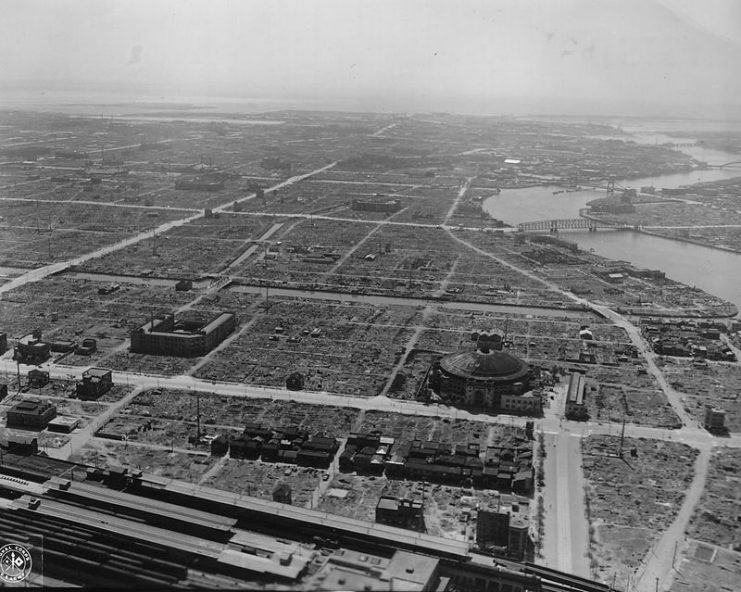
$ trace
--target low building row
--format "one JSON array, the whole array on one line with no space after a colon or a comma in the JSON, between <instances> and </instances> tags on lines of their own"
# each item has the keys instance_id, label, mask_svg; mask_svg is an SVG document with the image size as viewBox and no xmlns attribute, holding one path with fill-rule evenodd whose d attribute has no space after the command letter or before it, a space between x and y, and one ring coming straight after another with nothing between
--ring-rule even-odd
<instances>
[{"instance_id":1,"label":"low building row","mask_svg":"<svg viewBox=\"0 0 741 592\"><path fill-rule=\"evenodd\" d=\"M513 448L487 447L483 461L479 445L475 443L453 446L449 443L416 440L399 442L395 447L393 439L388 437L353 434L349 438L344 450L339 459L340 471L376 475L384 474L391 479L404 479L460 485L469 485L528 494L533 490L533 479L532 452L529 447Z\"/></svg>"},{"instance_id":2,"label":"low building row","mask_svg":"<svg viewBox=\"0 0 741 592\"><path fill-rule=\"evenodd\" d=\"M727 332L727 328L723 323L708 321L695 321L647 318L641 321L641 332L643 336L650 344L655 353L662 355L666 355L682 357L699 357L711 360L726 361L735 361L736 357L732 349L720 341L722 333Z\"/></svg>"},{"instance_id":3,"label":"low building row","mask_svg":"<svg viewBox=\"0 0 741 592\"><path fill-rule=\"evenodd\" d=\"M338 441L333 438L317 435L311 435L305 430L293 427L271 429L258 424L249 424L239 437L231 439L223 435L211 442L211 453L215 456L223 456L228 453L230 457L255 460L259 458L266 462L282 462L316 468L328 468L333 460L339 447Z\"/></svg>"}]
</instances>

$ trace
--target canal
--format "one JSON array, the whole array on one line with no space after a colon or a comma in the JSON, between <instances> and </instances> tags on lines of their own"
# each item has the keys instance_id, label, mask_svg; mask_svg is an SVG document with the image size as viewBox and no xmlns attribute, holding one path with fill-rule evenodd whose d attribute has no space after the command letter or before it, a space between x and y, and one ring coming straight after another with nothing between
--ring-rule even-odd
<instances>
[{"instance_id":1,"label":"canal","mask_svg":"<svg viewBox=\"0 0 741 592\"><path fill-rule=\"evenodd\" d=\"M577 242L581 248L611 259L628 261L639 267L664 270L670 278L719 296L733 303L741 310L741 254L711 248L636 232L622 232L605 231L597 233L573 232L565 233L565 238ZM494 217L512 225L528 221L578 217L580 209L593 199L604 196L604 192L599 190L554 194L560 187L539 187L502 190L500 194L486 198L483 208ZM730 167L723 169L705 169L683 173L617 181L621 186L638 188L648 186L672 188L695 183L718 180L741 176L741 168ZM720 164L740 159L735 154L699 147L681 148L696 159L712 164ZM685 142L694 140L670 137L659 131L643 128L634 130L633 140L639 143Z\"/></svg>"}]
</instances>

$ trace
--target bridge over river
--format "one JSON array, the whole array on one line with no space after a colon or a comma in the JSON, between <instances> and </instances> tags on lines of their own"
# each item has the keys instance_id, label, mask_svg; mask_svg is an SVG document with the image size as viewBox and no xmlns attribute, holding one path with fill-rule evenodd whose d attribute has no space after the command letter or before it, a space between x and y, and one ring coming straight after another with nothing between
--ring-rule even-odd
<instances>
[{"instance_id":1,"label":"bridge over river","mask_svg":"<svg viewBox=\"0 0 741 592\"><path fill-rule=\"evenodd\" d=\"M527 232L540 232L547 231L552 233L556 233L560 230L583 229L593 232L600 228L608 228L620 230L624 230L633 229L633 226L615 223L588 218L580 217L581 218L543 220L524 222L517 225L518 231Z\"/></svg>"},{"instance_id":2,"label":"bridge over river","mask_svg":"<svg viewBox=\"0 0 741 592\"><path fill-rule=\"evenodd\" d=\"M741 164L741 160L736 160L728 162L721 164L707 164L706 162L702 168L707 169L723 169L727 167L737 167Z\"/></svg>"}]
</instances>

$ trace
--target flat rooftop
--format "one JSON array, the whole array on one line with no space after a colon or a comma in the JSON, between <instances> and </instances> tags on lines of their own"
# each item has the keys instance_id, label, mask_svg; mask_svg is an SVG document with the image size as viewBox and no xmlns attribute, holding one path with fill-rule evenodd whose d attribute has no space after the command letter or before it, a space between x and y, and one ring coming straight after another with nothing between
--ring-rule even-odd
<instances>
[{"instance_id":1,"label":"flat rooftop","mask_svg":"<svg viewBox=\"0 0 741 592\"><path fill-rule=\"evenodd\" d=\"M153 516L160 516L185 522L195 525L217 530L228 531L236 524L237 520L219 515L180 506L166 502L159 501L77 481L71 482L67 490L58 489L65 480L55 477L44 483L61 499L68 497L80 497L99 503L114 504L119 507L149 514Z\"/></svg>"},{"instance_id":2,"label":"flat rooftop","mask_svg":"<svg viewBox=\"0 0 741 592\"><path fill-rule=\"evenodd\" d=\"M52 500L45 497L34 511L43 515L102 530L184 552L190 555L197 555L215 560L220 563L239 568L255 573L272 575L295 580L305 568L311 557L302 556L295 554L290 555L287 562L281 564L279 554L252 554L233 547L226 543L221 543L190 535L145 524L128 518L95 511L90 509ZM32 496L25 495L11 503L10 510L28 509Z\"/></svg>"},{"instance_id":3,"label":"flat rooftop","mask_svg":"<svg viewBox=\"0 0 741 592\"><path fill-rule=\"evenodd\" d=\"M247 510L321 526L351 534L358 534L375 538L392 544L409 546L437 554L441 553L460 559L465 559L468 555L470 546L467 542L453 540L390 526L366 522L323 512L224 491L200 485L173 480L169 481L158 477L151 478L146 474L142 479L142 484L169 491L234 506Z\"/></svg>"}]
</instances>

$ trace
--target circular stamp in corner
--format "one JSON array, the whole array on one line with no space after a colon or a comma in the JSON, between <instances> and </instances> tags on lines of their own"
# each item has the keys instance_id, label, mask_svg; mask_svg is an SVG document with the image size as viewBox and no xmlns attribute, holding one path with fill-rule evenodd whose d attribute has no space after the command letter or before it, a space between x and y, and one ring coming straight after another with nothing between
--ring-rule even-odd
<instances>
[{"instance_id":1,"label":"circular stamp in corner","mask_svg":"<svg viewBox=\"0 0 741 592\"><path fill-rule=\"evenodd\" d=\"M19 544L8 544L0 547L0 582L15 583L23 581L30 575L32 567L32 558L27 548Z\"/></svg>"}]
</instances>

